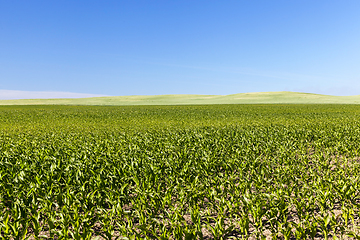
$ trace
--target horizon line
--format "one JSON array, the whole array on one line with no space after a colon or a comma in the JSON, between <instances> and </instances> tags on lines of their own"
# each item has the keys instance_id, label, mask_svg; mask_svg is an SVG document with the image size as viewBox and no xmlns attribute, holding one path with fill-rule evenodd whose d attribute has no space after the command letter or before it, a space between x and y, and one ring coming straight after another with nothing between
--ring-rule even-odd
<instances>
[{"instance_id":1,"label":"horizon line","mask_svg":"<svg viewBox=\"0 0 360 240\"><path fill-rule=\"evenodd\" d=\"M143 96L161 96L182 95L186 95L217 96L224 96L240 94L250 94L273 93L292 93L311 94L327 96L336 96L338 95L323 94L307 92L285 91L278 91L256 92L247 92L227 94L161 94L139 95L107 95L103 94L81 93L72 92L54 91L32 91L12 90L8 90L0 89L0 100L15 100L38 99L61 99L82 98L105 97L120 97ZM345 95L348 96L358 96L356 95Z\"/></svg>"},{"instance_id":2,"label":"horizon line","mask_svg":"<svg viewBox=\"0 0 360 240\"><path fill-rule=\"evenodd\" d=\"M33 99L53 99L74 98L82 98L97 97L101 97L110 96L108 95L102 94L80 93L73 92L59 91L32 91L14 90L10 90L0 89L0 100L12 100Z\"/></svg>"}]
</instances>

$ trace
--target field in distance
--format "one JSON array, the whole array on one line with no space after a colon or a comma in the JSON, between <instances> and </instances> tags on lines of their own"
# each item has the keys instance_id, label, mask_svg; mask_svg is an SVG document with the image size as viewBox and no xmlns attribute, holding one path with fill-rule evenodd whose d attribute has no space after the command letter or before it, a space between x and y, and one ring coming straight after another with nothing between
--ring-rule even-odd
<instances>
[{"instance_id":1,"label":"field in distance","mask_svg":"<svg viewBox=\"0 0 360 240\"><path fill-rule=\"evenodd\" d=\"M145 95L123 96L96 97L90 98L54 99L30 99L8 100L0 100L0 105L115 105L190 105L201 104L205 105L210 104L284 104L288 103L297 104L360 104L360 95L348 96L338 96L315 94L310 93L288 92L284 91L282 92L265 92L243 93L227 95L189 95L185 94L173 95Z\"/></svg>"}]
</instances>

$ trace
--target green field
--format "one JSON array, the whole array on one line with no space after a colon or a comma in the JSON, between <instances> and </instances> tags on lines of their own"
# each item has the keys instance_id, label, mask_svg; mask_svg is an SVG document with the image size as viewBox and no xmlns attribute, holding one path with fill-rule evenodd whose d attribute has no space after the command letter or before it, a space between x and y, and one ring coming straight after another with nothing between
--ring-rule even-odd
<instances>
[{"instance_id":1,"label":"green field","mask_svg":"<svg viewBox=\"0 0 360 240\"><path fill-rule=\"evenodd\" d=\"M282 104L287 103L306 104L310 103L315 104L360 104L360 95L352 96L337 96L292 92L257 92L253 93L244 93L228 95L164 95L142 96L127 96L105 97L82 98L76 99L42 99L8 100L0 100L0 105L80 105L183 105L206 104L254 104L273 103Z\"/></svg>"},{"instance_id":2,"label":"green field","mask_svg":"<svg viewBox=\"0 0 360 240\"><path fill-rule=\"evenodd\" d=\"M0 106L0 239L7 239L96 239L263 239L359 239L360 177L360 105L275 104L233 105L154 106Z\"/></svg>"}]
</instances>

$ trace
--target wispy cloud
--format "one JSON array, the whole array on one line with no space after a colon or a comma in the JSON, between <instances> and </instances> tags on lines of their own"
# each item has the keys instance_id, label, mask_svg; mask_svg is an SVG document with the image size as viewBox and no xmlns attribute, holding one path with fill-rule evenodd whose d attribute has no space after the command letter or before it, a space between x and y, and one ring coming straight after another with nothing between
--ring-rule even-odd
<instances>
[{"instance_id":1,"label":"wispy cloud","mask_svg":"<svg viewBox=\"0 0 360 240\"><path fill-rule=\"evenodd\" d=\"M1 100L22 99L42 99L63 98L78 98L95 97L99 97L104 96L106 95L94 94L80 93L68 92L46 91L28 91L8 90L0 90L0 98Z\"/></svg>"},{"instance_id":2,"label":"wispy cloud","mask_svg":"<svg viewBox=\"0 0 360 240\"><path fill-rule=\"evenodd\" d=\"M154 65L159 66L178 68L198 70L202 71L234 74L261 77L271 79L275 79L285 81L293 81L305 83L310 83L326 81L339 81L339 77L331 76L305 74L293 72L281 71L270 71L261 69L245 67L215 67L195 65L180 64L172 63L163 59L140 57L127 56L116 54L103 54L106 55L110 55L118 57L124 61L129 62L140 64Z\"/></svg>"},{"instance_id":3,"label":"wispy cloud","mask_svg":"<svg viewBox=\"0 0 360 240\"><path fill-rule=\"evenodd\" d=\"M163 61L161 59L137 58L128 58L125 60L137 63L169 67L181 68L199 70L211 72L217 72L235 74L261 77L275 79L291 81L306 81L313 82L311 81L332 80L336 80L336 78L327 76L321 76L302 74L288 72L270 71L266 71L259 69L237 67L239 68L219 67L211 67L191 65L181 64L176 64Z\"/></svg>"},{"instance_id":4,"label":"wispy cloud","mask_svg":"<svg viewBox=\"0 0 360 240\"><path fill-rule=\"evenodd\" d=\"M217 68L202 67L185 65L171 64L154 62L152 63L148 62L148 64L160 65L165 66L184 68L195 69L209 71L220 72L236 74L254 76L277 79L288 80L296 80L300 79L317 80L325 79L325 77L309 75L292 73L286 72L272 72L253 69L248 69L250 68L245 69Z\"/></svg>"}]
</instances>

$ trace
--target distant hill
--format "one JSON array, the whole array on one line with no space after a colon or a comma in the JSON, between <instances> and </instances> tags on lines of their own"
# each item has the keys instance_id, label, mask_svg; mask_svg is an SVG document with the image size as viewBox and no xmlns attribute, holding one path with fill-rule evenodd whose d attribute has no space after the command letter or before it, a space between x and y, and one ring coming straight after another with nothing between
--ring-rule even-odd
<instances>
[{"instance_id":1,"label":"distant hill","mask_svg":"<svg viewBox=\"0 0 360 240\"><path fill-rule=\"evenodd\" d=\"M103 97L81 98L53 99L31 99L9 100L0 100L0 105L181 105L204 104L284 104L288 103L299 104L360 104L360 95L350 96L338 96L293 92L284 92L265 92L243 93L227 95L162 95L130 96L117 96Z\"/></svg>"}]
</instances>

